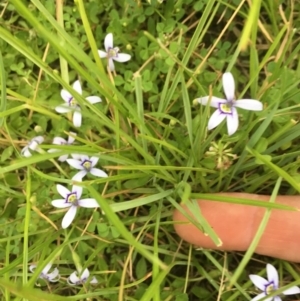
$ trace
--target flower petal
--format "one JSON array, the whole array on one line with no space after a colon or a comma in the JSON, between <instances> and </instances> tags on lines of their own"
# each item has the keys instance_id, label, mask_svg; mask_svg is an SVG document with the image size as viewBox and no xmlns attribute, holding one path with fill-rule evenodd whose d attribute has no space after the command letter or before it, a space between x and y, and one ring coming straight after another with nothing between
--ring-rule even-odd
<instances>
[{"instance_id":1,"label":"flower petal","mask_svg":"<svg viewBox=\"0 0 300 301\"><path fill-rule=\"evenodd\" d=\"M130 60L131 59L131 55L124 53L118 53L116 57L112 58L116 61L121 62L126 62Z\"/></svg>"},{"instance_id":2,"label":"flower petal","mask_svg":"<svg viewBox=\"0 0 300 301\"><path fill-rule=\"evenodd\" d=\"M101 51L103 50L98 50L98 54L100 58L104 58L107 57L107 52Z\"/></svg>"},{"instance_id":3,"label":"flower petal","mask_svg":"<svg viewBox=\"0 0 300 301\"><path fill-rule=\"evenodd\" d=\"M108 61L108 66L110 71L114 71L115 69L114 63L112 58L109 58Z\"/></svg>"},{"instance_id":4,"label":"flower petal","mask_svg":"<svg viewBox=\"0 0 300 301\"><path fill-rule=\"evenodd\" d=\"M90 171L91 174L97 177L101 177L104 178L108 177L107 172L106 174L103 170L96 168L92 168Z\"/></svg>"},{"instance_id":5,"label":"flower petal","mask_svg":"<svg viewBox=\"0 0 300 301\"><path fill-rule=\"evenodd\" d=\"M81 182L83 178L84 177L86 176L88 172L85 170L81 170L72 177L72 181Z\"/></svg>"},{"instance_id":6,"label":"flower petal","mask_svg":"<svg viewBox=\"0 0 300 301\"><path fill-rule=\"evenodd\" d=\"M89 161L90 160L89 156L83 154L83 155L80 156L80 158L81 162L85 161Z\"/></svg>"},{"instance_id":7,"label":"flower petal","mask_svg":"<svg viewBox=\"0 0 300 301\"><path fill-rule=\"evenodd\" d=\"M251 280L256 287L263 291L265 290L265 288L269 283L269 281L258 275L249 275L250 280Z\"/></svg>"},{"instance_id":8,"label":"flower petal","mask_svg":"<svg viewBox=\"0 0 300 301\"><path fill-rule=\"evenodd\" d=\"M29 269L31 273L34 273L35 268L36 270L37 265L33 264L29 266Z\"/></svg>"},{"instance_id":9,"label":"flower petal","mask_svg":"<svg viewBox=\"0 0 300 301\"><path fill-rule=\"evenodd\" d=\"M264 298L265 296L266 298L266 294L264 293L262 293L260 294L250 300L253 301L258 301ZM266 301L265 299L264 301Z\"/></svg>"},{"instance_id":10,"label":"flower petal","mask_svg":"<svg viewBox=\"0 0 300 301\"><path fill-rule=\"evenodd\" d=\"M62 99L66 102L68 103L70 99L71 97L72 99L72 96L69 91L68 91L64 89L62 89L60 94L61 94Z\"/></svg>"},{"instance_id":11,"label":"flower petal","mask_svg":"<svg viewBox=\"0 0 300 301\"><path fill-rule=\"evenodd\" d=\"M294 286L292 287L287 289L282 292L284 295L288 295L299 294L300 292L300 288L298 286Z\"/></svg>"},{"instance_id":12,"label":"flower petal","mask_svg":"<svg viewBox=\"0 0 300 301\"><path fill-rule=\"evenodd\" d=\"M80 278L83 280L88 278L90 274L88 269L86 268L81 274Z\"/></svg>"},{"instance_id":13,"label":"flower petal","mask_svg":"<svg viewBox=\"0 0 300 301\"><path fill-rule=\"evenodd\" d=\"M98 282L98 280L94 277L96 276L93 276L90 282L92 284L97 284Z\"/></svg>"},{"instance_id":14,"label":"flower petal","mask_svg":"<svg viewBox=\"0 0 300 301\"><path fill-rule=\"evenodd\" d=\"M96 208L100 207L98 203L95 199L91 198L86 198L88 199L83 199L78 201L79 206L86 208Z\"/></svg>"},{"instance_id":15,"label":"flower petal","mask_svg":"<svg viewBox=\"0 0 300 301\"><path fill-rule=\"evenodd\" d=\"M79 94L81 95L82 94L82 90L81 85L79 80L76 80L73 84L72 86L75 91Z\"/></svg>"},{"instance_id":16,"label":"flower petal","mask_svg":"<svg viewBox=\"0 0 300 301\"><path fill-rule=\"evenodd\" d=\"M72 158L77 160L81 160L81 154L71 154Z\"/></svg>"},{"instance_id":17,"label":"flower petal","mask_svg":"<svg viewBox=\"0 0 300 301\"><path fill-rule=\"evenodd\" d=\"M105 38L104 43L105 49L107 53L111 47L112 49L113 47L113 35L112 33L108 33Z\"/></svg>"},{"instance_id":18,"label":"flower petal","mask_svg":"<svg viewBox=\"0 0 300 301\"><path fill-rule=\"evenodd\" d=\"M75 185L73 185L72 188L72 192L75 192L78 200L81 198L82 192L83 191L83 187Z\"/></svg>"},{"instance_id":19,"label":"flower petal","mask_svg":"<svg viewBox=\"0 0 300 301\"><path fill-rule=\"evenodd\" d=\"M72 273L68 278L68 283L71 284L71 283L74 284L78 284L76 283L80 282L80 278L77 276L77 272L76 271Z\"/></svg>"},{"instance_id":20,"label":"flower petal","mask_svg":"<svg viewBox=\"0 0 300 301\"><path fill-rule=\"evenodd\" d=\"M75 159L68 159L67 162L69 165L76 169L80 170L84 170L84 168L81 164L83 163L79 160Z\"/></svg>"},{"instance_id":21,"label":"flower petal","mask_svg":"<svg viewBox=\"0 0 300 301\"><path fill-rule=\"evenodd\" d=\"M70 194L70 190L63 186L59 184L57 184L56 187L57 190L60 195L65 199L66 199L67 195Z\"/></svg>"},{"instance_id":22,"label":"flower petal","mask_svg":"<svg viewBox=\"0 0 300 301\"><path fill-rule=\"evenodd\" d=\"M48 263L44 268L42 271L43 274L48 274L49 270L51 269L52 263Z\"/></svg>"},{"instance_id":23,"label":"flower petal","mask_svg":"<svg viewBox=\"0 0 300 301\"><path fill-rule=\"evenodd\" d=\"M243 99L235 101L234 100L233 104L236 108L237 107L248 110L255 111L259 111L263 110L263 105L260 101L252 99Z\"/></svg>"},{"instance_id":24,"label":"flower petal","mask_svg":"<svg viewBox=\"0 0 300 301\"><path fill-rule=\"evenodd\" d=\"M100 157L96 157L94 156L90 158L91 164L93 168L98 162L99 158Z\"/></svg>"},{"instance_id":25,"label":"flower petal","mask_svg":"<svg viewBox=\"0 0 300 301\"><path fill-rule=\"evenodd\" d=\"M211 116L208 122L208 130L210 130L216 127L226 118L226 114L223 114L218 108Z\"/></svg>"},{"instance_id":26,"label":"flower petal","mask_svg":"<svg viewBox=\"0 0 300 301\"><path fill-rule=\"evenodd\" d=\"M58 137L54 137L53 142L51 143L58 145L63 145L67 143L67 142L64 138Z\"/></svg>"},{"instance_id":27,"label":"flower petal","mask_svg":"<svg viewBox=\"0 0 300 301\"><path fill-rule=\"evenodd\" d=\"M54 207L59 208L66 208L72 206L72 204L70 203L68 203L64 200L66 199L56 199L58 200L53 200L51 203Z\"/></svg>"},{"instance_id":28,"label":"flower petal","mask_svg":"<svg viewBox=\"0 0 300 301\"><path fill-rule=\"evenodd\" d=\"M274 298L273 300L271 296L271 298L268 298L265 300L264 301L268 300L266 301L273 301L271 300L276 301L282 301L282 299L278 296L272 297Z\"/></svg>"},{"instance_id":29,"label":"flower petal","mask_svg":"<svg viewBox=\"0 0 300 301\"><path fill-rule=\"evenodd\" d=\"M58 158L58 161L63 162L65 162L67 160L68 156L68 154L64 155L63 155Z\"/></svg>"},{"instance_id":30,"label":"flower petal","mask_svg":"<svg viewBox=\"0 0 300 301\"><path fill-rule=\"evenodd\" d=\"M28 149L35 150L38 148L39 143L37 141L33 141L33 139L29 144L28 146L30 148Z\"/></svg>"},{"instance_id":31,"label":"flower petal","mask_svg":"<svg viewBox=\"0 0 300 301\"><path fill-rule=\"evenodd\" d=\"M44 141L44 137L42 136L37 136L32 139L32 140L36 141L40 144Z\"/></svg>"},{"instance_id":32,"label":"flower petal","mask_svg":"<svg viewBox=\"0 0 300 301\"><path fill-rule=\"evenodd\" d=\"M234 97L235 88L235 84L233 76L230 72L225 72L222 77L223 89L226 96L226 99L229 101L233 101L235 96Z\"/></svg>"},{"instance_id":33,"label":"flower petal","mask_svg":"<svg viewBox=\"0 0 300 301\"><path fill-rule=\"evenodd\" d=\"M31 157L32 155L30 151L29 152L29 148L30 147L26 146L21 150L21 155L25 157Z\"/></svg>"},{"instance_id":34,"label":"flower petal","mask_svg":"<svg viewBox=\"0 0 300 301\"><path fill-rule=\"evenodd\" d=\"M98 103L103 101L102 100L100 97L96 96L90 96L86 97L86 100L92 104Z\"/></svg>"},{"instance_id":35,"label":"flower petal","mask_svg":"<svg viewBox=\"0 0 300 301\"><path fill-rule=\"evenodd\" d=\"M59 281L60 277L59 275L59 271L56 267L53 271L54 272L52 272L47 275L48 277L48 281L53 282L55 282Z\"/></svg>"},{"instance_id":36,"label":"flower petal","mask_svg":"<svg viewBox=\"0 0 300 301\"><path fill-rule=\"evenodd\" d=\"M266 268L267 272L268 280L269 282L273 282L275 287L274 289L278 289L279 285L279 280L278 273L274 266L270 264L267 264Z\"/></svg>"},{"instance_id":37,"label":"flower petal","mask_svg":"<svg viewBox=\"0 0 300 301\"><path fill-rule=\"evenodd\" d=\"M227 103L227 100L212 96L204 96L206 97L198 98L197 99L198 103L203 104L201 105L205 105L209 104L212 107L219 108L219 104L226 103Z\"/></svg>"},{"instance_id":38,"label":"flower petal","mask_svg":"<svg viewBox=\"0 0 300 301\"><path fill-rule=\"evenodd\" d=\"M76 135L77 137L77 133L73 132L70 132L70 136L69 134L67 144L72 144L75 140Z\"/></svg>"},{"instance_id":39,"label":"flower petal","mask_svg":"<svg viewBox=\"0 0 300 301\"><path fill-rule=\"evenodd\" d=\"M65 229L71 224L75 217L77 210L77 206L72 205L65 215L62 221L62 228Z\"/></svg>"},{"instance_id":40,"label":"flower petal","mask_svg":"<svg viewBox=\"0 0 300 301\"><path fill-rule=\"evenodd\" d=\"M60 106L55 107L55 111L59 113L67 113L73 111L72 108L70 108L69 104L65 103L67 104L58 105Z\"/></svg>"},{"instance_id":41,"label":"flower petal","mask_svg":"<svg viewBox=\"0 0 300 301\"><path fill-rule=\"evenodd\" d=\"M74 111L73 118L73 125L76 127L80 127L82 122L82 115L80 111Z\"/></svg>"},{"instance_id":42,"label":"flower petal","mask_svg":"<svg viewBox=\"0 0 300 301\"><path fill-rule=\"evenodd\" d=\"M233 134L237 131L239 123L237 111L233 106L232 108L232 114L228 114L227 117L227 124L228 134L229 136Z\"/></svg>"}]
</instances>

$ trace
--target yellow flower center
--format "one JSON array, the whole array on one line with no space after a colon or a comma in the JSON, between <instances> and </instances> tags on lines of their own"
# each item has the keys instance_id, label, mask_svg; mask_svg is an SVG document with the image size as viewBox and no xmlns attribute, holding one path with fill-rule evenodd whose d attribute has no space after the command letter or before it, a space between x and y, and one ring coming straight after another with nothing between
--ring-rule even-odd
<instances>
[{"instance_id":1,"label":"yellow flower center","mask_svg":"<svg viewBox=\"0 0 300 301\"><path fill-rule=\"evenodd\" d=\"M108 59L109 58L117 57L119 50L119 48L117 47L113 48L111 48L109 49L107 55L108 55Z\"/></svg>"},{"instance_id":2,"label":"yellow flower center","mask_svg":"<svg viewBox=\"0 0 300 301\"><path fill-rule=\"evenodd\" d=\"M77 107L78 105L77 101L72 97L69 101L69 105L72 107Z\"/></svg>"},{"instance_id":3,"label":"yellow flower center","mask_svg":"<svg viewBox=\"0 0 300 301\"><path fill-rule=\"evenodd\" d=\"M90 171L90 170L92 167L91 161L87 160L83 162L82 166L88 171Z\"/></svg>"},{"instance_id":4,"label":"yellow flower center","mask_svg":"<svg viewBox=\"0 0 300 301\"><path fill-rule=\"evenodd\" d=\"M266 294L268 295L272 293L273 291L274 293L274 285L275 284L271 283L266 287Z\"/></svg>"},{"instance_id":5,"label":"yellow flower center","mask_svg":"<svg viewBox=\"0 0 300 301\"><path fill-rule=\"evenodd\" d=\"M224 103L222 104L220 104L220 110L224 113L228 113L228 114L232 113L232 106L230 104Z\"/></svg>"},{"instance_id":6,"label":"yellow flower center","mask_svg":"<svg viewBox=\"0 0 300 301\"><path fill-rule=\"evenodd\" d=\"M66 202L69 203L76 204L77 202L77 195L74 191L74 193L69 194L66 199Z\"/></svg>"}]
</instances>

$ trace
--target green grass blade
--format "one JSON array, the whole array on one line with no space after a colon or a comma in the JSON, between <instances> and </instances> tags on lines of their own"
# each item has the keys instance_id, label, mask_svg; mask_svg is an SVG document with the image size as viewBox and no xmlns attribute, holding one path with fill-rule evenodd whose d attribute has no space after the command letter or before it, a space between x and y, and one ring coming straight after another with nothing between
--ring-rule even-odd
<instances>
[{"instance_id":1,"label":"green grass blade","mask_svg":"<svg viewBox=\"0 0 300 301\"><path fill-rule=\"evenodd\" d=\"M107 202L107 200L102 197L92 186L88 186L87 188L92 196L98 201L101 208L105 213L108 219L116 228L123 237L127 240L129 244L135 247L137 252L138 252L146 258L153 264L155 262L160 268L165 269L166 269L166 267L164 263L157 257L152 254L143 247L143 245L136 241L136 240L130 232L126 228L123 223L119 218L114 212L111 207Z\"/></svg>"}]
</instances>

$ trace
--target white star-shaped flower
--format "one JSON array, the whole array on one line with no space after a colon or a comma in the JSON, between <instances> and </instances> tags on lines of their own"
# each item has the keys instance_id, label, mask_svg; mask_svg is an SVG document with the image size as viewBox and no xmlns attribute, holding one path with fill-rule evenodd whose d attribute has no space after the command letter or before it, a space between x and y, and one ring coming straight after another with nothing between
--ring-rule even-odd
<instances>
[{"instance_id":1,"label":"white star-shaped flower","mask_svg":"<svg viewBox=\"0 0 300 301\"><path fill-rule=\"evenodd\" d=\"M90 274L88 269L86 268L81 274L79 277L77 271L73 272L68 278L67 280L70 285L81 285L87 282L88 279ZM96 284L98 283L97 279L93 276L90 282L92 284Z\"/></svg>"},{"instance_id":2,"label":"white star-shaped flower","mask_svg":"<svg viewBox=\"0 0 300 301\"><path fill-rule=\"evenodd\" d=\"M82 181L82 178L88 174L89 173L97 177L108 177L107 173L100 169L96 168L95 167L99 159L98 157L93 157L89 158L89 157L85 155L81 155L79 158L67 159L68 164L76 169L81 170L71 178L74 181Z\"/></svg>"},{"instance_id":3,"label":"white star-shaped flower","mask_svg":"<svg viewBox=\"0 0 300 301\"><path fill-rule=\"evenodd\" d=\"M39 276L39 278L47 280L51 282L57 282L60 278L59 271L56 267L50 274L49 271L51 268L52 264L50 263L46 265ZM30 265L29 269L33 274L36 268L36 265Z\"/></svg>"},{"instance_id":4,"label":"white star-shaped flower","mask_svg":"<svg viewBox=\"0 0 300 301\"><path fill-rule=\"evenodd\" d=\"M63 199L52 200L52 205L57 208L69 208L62 221L62 228L65 229L71 224L75 217L77 210L78 207L91 208L95 208L99 207L99 205L95 199L91 198L84 199L80 199L82 194L82 187L77 186L73 186L71 191L59 184L56 187L58 192L63 198Z\"/></svg>"},{"instance_id":5,"label":"white star-shaped flower","mask_svg":"<svg viewBox=\"0 0 300 301\"><path fill-rule=\"evenodd\" d=\"M82 123L82 118L81 109L78 103L74 97L66 90L62 88L61 92L61 96L65 103L56 107L55 110L59 113L64 113L73 112L73 123L75 127L80 127ZM85 98L85 99L92 104L94 104L98 103L102 101L100 97L96 96L89 96ZM82 90L81 85L79 80L78 80L73 83L72 87L78 94L82 95Z\"/></svg>"},{"instance_id":6,"label":"white star-shaped flower","mask_svg":"<svg viewBox=\"0 0 300 301\"><path fill-rule=\"evenodd\" d=\"M108 33L105 38L104 42L105 50L107 51L99 50L98 49L98 53L101 59L102 58L107 58L108 60L108 64L110 71L114 71L115 69L114 64L114 60L118 62L126 62L130 60L131 59L131 55L124 53L119 53L119 48L113 46L113 35L112 33Z\"/></svg>"},{"instance_id":7,"label":"white star-shaped flower","mask_svg":"<svg viewBox=\"0 0 300 301\"><path fill-rule=\"evenodd\" d=\"M28 157L32 156L30 150L37 151L39 150L39 144L41 144L44 140L43 136L37 136L33 138L28 142L28 143L21 151L21 155L25 157Z\"/></svg>"},{"instance_id":8,"label":"white star-shaped flower","mask_svg":"<svg viewBox=\"0 0 300 301\"><path fill-rule=\"evenodd\" d=\"M78 135L77 134L73 132L70 132L71 135L68 136L68 140L65 139L60 137L54 137L53 141L52 143L56 145L71 145L75 140L74 136ZM66 161L69 155L67 154L65 155L63 155L58 158L59 161L62 162ZM51 153L55 152L59 152L61 150L57 149L50 149L47 151Z\"/></svg>"},{"instance_id":9,"label":"white star-shaped flower","mask_svg":"<svg viewBox=\"0 0 300 301\"><path fill-rule=\"evenodd\" d=\"M222 80L224 92L227 99L222 99L217 97L211 96L213 97L207 96L196 99L200 104L205 105L209 104L211 106L217 108L210 118L208 124L208 131L216 127L225 119L227 120L228 135L231 135L235 133L238 127L239 122L238 119L238 113L236 108L240 108L248 110L257 111L263 110L263 105L260 101L252 99L245 99L235 100L235 84L233 76L229 71L223 74Z\"/></svg>"},{"instance_id":10,"label":"white star-shaped flower","mask_svg":"<svg viewBox=\"0 0 300 301\"><path fill-rule=\"evenodd\" d=\"M273 265L269 264L266 265L267 273L268 280L265 279L258 275L249 275L250 279L254 284L256 287L263 291L263 292L252 299L251 301L257 301L264 298L265 297L277 290L278 290L279 286L279 279L277 271ZM298 286L294 286L290 288L283 291L282 294L287 295L299 294L300 290ZM270 297L265 299L265 301L281 301L281 298L278 296L273 296L275 297Z\"/></svg>"}]
</instances>

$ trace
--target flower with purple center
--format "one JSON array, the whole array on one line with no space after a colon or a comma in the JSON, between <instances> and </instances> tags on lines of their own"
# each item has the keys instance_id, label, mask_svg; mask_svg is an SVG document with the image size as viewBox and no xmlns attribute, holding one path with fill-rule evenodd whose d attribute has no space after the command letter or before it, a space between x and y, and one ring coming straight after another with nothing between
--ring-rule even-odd
<instances>
[{"instance_id":1,"label":"flower with purple center","mask_svg":"<svg viewBox=\"0 0 300 301\"><path fill-rule=\"evenodd\" d=\"M30 150L37 151L40 149L39 146L44 140L43 136L37 136L33 138L27 143L27 144L21 151L21 155L25 157L29 157L32 156Z\"/></svg>"},{"instance_id":2,"label":"flower with purple center","mask_svg":"<svg viewBox=\"0 0 300 301\"><path fill-rule=\"evenodd\" d=\"M79 277L77 271L74 272L68 277L67 282L71 285L81 285L87 282L88 279L90 274L88 269L86 268L81 274ZM91 280L90 281L91 284L96 284L98 283L97 279L93 276Z\"/></svg>"},{"instance_id":3,"label":"flower with purple center","mask_svg":"<svg viewBox=\"0 0 300 301\"><path fill-rule=\"evenodd\" d=\"M212 107L218 108L217 109L210 118L208 124L208 131L216 127L225 119L227 120L228 135L232 135L236 132L239 123L238 118L237 108L247 109L245 110L259 111L263 110L263 105L260 101L252 99L245 99L235 100L235 84L233 76L229 71L223 74L222 81L223 87L226 99L222 99L214 96L207 96L200 98L195 99L201 104L206 105L208 104Z\"/></svg>"},{"instance_id":4,"label":"flower with purple center","mask_svg":"<svg viewBox=\"0 0 300 301\"><path fill-rule=\"evenodd\" d=\"M56 186L58 193L64 198L62 199L58 199L51 202L54 207L59 208L69 208L62 221L62 228L65 229L71 224L75 217L77 210L78 207L91 208L97 208L100 206L99 205L95 199L91 198L84 199L80 199L82 194L82 187L77 186L73 186L71 191L59 184L56 185Z\"/></svg>"},{"instance_id":5,"label":"flower with purple center","mask_svg":"<svg viewBox=\"0 0 300 301\"><path fill-rule=\"evenodd\" d=\"M105 50L107 51L99 50L98 49L98 53L101 59L102 58L107 58L108 62L109 69L110 71L114 71L115 69L114 64L114 60L118 62L126 62L130 60L131 59L131 55L124 53L119 53L119 48L117 47L113 47L113 35L112 33L108 33L105 38L104 42Z\"/></svg>"},{"instance_id":6,"label":"flower with purple center","mask_svg":"<svg viewBox=\"0 0 300 301\"><path fill-rule=\"evenodd\" d=\"M56 145L71 145L75 140L74 136L76 136L76 133L72 132L69 133L72 134L68 136L68 140L65 139L60 137L54 137L53 141L52 143ZM67 154L65 155L63 155L58 158L59 161L62 162L66 161L69 155ZM48 151L49 153L58 152L61 150L57 149L49 149Z\"/></svg>"},{"instance_id":7,"label":"flower with purple center","mask_svg":"<svg viewBox=\"0 0 300 301\"><path fill-rule=\"evenodd\" d=\"M61 96L65 103L58 106L54 109L59 113L66 113L73 112L73 123L75 127L80 127L82 122L82 118L81 109L78 103L71 93L64 89L62 89L61 92ZM102 101L100 97L96 96L89 96L85 98L89 103L94 104L98 103ZM82 95L82 88L79 80L78 80L73 83L72 87L78 94Z\"/></svg>"},{"instance_id":8,"label":"flower with purple center","mask_svg":"<svg viewBox=\"0 0 300 301\"><path fill-rule=\"evenodd\" d=\"M93 157L89 158L89 157L85 155L81 155L80 157L71 159L67 159L68 164L76 169L80 170L79 172L75 174L72 178L73 181L82 181L82 178L88 174L89 173L97 177L108 177L107 173L100 169L96 168L95 167L99 159L98 157Z\"/></svg>"},{"instance_id":9,"label":"flower with purple center","mask_svg":"<svg viewBox=\"0 0 300 301\"><path fill-rule=\"evenodd\" d=\"M52 263L50 263L46 265L42 271L39 276L39 278L47 280L50 282L57 282L60 278L59 271L56 267L50 274L49 271L51 269ZM30 265L29 269L33 274L36 268L36 265Z\"/></svg>"},{"instance_id":10,"label":"flower with purple center","mask_svg":"<svg viewBox=\"0 0 300 301\"><path fill-rule=\"evenodd\" d=\"M266 265L267 273L268 280L265 279L258 275L249 275L250 280L253 282L256 287L263 291L263 292L258 295L251 300L252 301L257 301L262 299L270 294L275 292L279 287L279 279L277 271L273 265L269 264ZM287 295L299 294L300 290L298 286L294 286L292 287L287 289L282 292L282 294ZM267 298L266 297L265 301L281 301L281 298L278 296L275 296Z\"/></svg>"}]
</instances>

